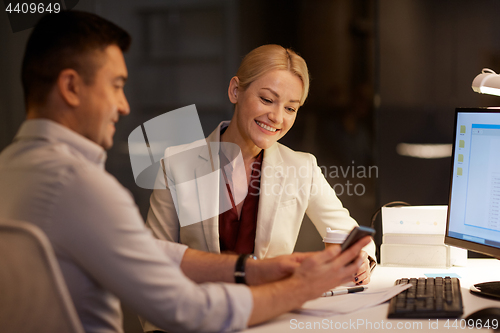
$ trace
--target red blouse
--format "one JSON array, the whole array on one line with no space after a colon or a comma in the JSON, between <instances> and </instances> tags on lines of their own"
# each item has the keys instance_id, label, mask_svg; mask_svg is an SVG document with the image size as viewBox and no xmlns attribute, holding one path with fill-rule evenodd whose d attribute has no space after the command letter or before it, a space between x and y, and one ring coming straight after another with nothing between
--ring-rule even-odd
<instances>
[{"instance_id":1,"label":"red blouse","mask_svg":"<svg viewBox=\"0 0 500 333\"><path fill-rule=\"evenodd\" d=\"M238 219L238 213L234 201L231 190L226 177L226 186L232 205L231 209L219 215L219 230L220 248L221 252L225 251L233 252L239 254L252 254L254 251L255 243L258 208L260 189L260 182L261 168L263 156L263 149L257 157L255 162L252 165L252 171L247 195L244 200L241 212L240 219ZM225 158L222 154L221 159ZM220 164L224 164L222 160Z\"/></svg>"}]
</instances>

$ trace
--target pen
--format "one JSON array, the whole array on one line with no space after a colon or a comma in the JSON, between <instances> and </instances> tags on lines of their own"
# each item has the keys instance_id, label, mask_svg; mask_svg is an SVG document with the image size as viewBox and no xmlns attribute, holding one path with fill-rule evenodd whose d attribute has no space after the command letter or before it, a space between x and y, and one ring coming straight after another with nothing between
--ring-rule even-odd
<instances>
[{"instance_id":1,"label":"pen","mask_svg":"<svg viewBox=\"0 0 500 333\"><path fill-rule=\"evenodd\" d=\"M341 295L351 293L361 292L369 288L366 286L358 286L360 287L356 287L338 290L331 290L326 292L321 295L324 297L334 296Z\"/></svg>"}]
</instances>

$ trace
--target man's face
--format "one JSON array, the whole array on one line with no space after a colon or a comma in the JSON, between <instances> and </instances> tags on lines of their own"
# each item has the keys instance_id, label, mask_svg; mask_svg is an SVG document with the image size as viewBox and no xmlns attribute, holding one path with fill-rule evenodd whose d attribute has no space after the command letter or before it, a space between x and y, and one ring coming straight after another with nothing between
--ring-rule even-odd
<instances>
[{"instance_id":1,"label":"man's face","mask_svg":"<svg viewBox=\"0 0 500 333\"><path fill-rule=\"evenodd\" d=\"M104 52L98 52L96 56L102 58L97 60L103 65L95 72L92 85L82 85L82 92L81 107L78 118L79 123L78 126L82 135L106 149L112 148L113 142L113 137L115 130L115 124L118 120L120 115L126 115L130 112L128 103L124 94L123 88L127 77L127 70L122 52L117 45L111 45L106 48Z\"/></svg>"}]
</instances>

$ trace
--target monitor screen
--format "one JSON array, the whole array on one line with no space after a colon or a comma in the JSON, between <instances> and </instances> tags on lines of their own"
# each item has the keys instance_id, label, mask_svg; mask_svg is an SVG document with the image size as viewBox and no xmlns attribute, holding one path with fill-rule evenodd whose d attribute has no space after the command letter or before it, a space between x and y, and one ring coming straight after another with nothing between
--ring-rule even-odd
<instances>
[{"instance_id":1,"label":"monitor screen","mask_svg":"<svg viewBox=\"0 0 500 333\"><path fill-rule=\"evenodd\" d=\"M455 117L455 129L452 160L451 185L445 243L500 258L500 109L478 108L476 109L457 109Z\"/></svg>"}]
</instances>

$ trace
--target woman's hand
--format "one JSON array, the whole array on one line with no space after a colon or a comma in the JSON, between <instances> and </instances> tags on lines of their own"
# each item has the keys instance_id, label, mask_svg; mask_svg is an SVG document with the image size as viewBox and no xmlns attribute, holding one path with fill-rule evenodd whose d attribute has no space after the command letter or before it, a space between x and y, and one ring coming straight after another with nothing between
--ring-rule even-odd
<instances>
[{"instance_id":1,"label":"woman's hand","mask_svg":"<svg viewBox=\"0 0 500 333\"><path fill-rule=\"evenodd\" d=\"M368 257L368 255L365 251L361 251L360 256L362 256L364 259L363 263L358 270L355 275L353 281L358 285L365 285L369 283L371 274L370 261Z\"/></svg>"}]
</instances>

